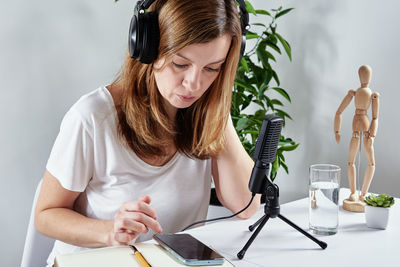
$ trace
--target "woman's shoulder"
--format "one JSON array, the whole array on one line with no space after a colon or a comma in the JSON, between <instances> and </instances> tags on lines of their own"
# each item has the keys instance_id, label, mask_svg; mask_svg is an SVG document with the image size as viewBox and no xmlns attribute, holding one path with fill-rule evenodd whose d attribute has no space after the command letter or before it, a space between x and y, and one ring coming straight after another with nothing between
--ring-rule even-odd
<instances>
[{"instance_id":1,"label":"woman's shoulder","mask_svg":"<svg viewBox=\"0 0 400 267\"><path fill-rule=\"evenodd\" d=\"M104 119L111 114L114 114L115 109L113 102L112 97L106 88L107 87L100 87L84 95L71 107L70 112L74 112L79 114L82 119L86 120L90 120L94 119L98 120Z\"/></svg>"},{"instance_id":2,"label":"woman's shoulder","mask_svg":"<svg viewBox=\"0 0 400 267\"><path fill-rule=\"evenodd\" d=\"M65 115L63 120L63 124L73 127L77 125L82 124L87 130L92 131L94 126L106 125L103 123L108 122L114 124L117 117L112 97L106 87L101 87L80 97L78 101L74 104L71 107Z\"/></svg>"}]
</instances>

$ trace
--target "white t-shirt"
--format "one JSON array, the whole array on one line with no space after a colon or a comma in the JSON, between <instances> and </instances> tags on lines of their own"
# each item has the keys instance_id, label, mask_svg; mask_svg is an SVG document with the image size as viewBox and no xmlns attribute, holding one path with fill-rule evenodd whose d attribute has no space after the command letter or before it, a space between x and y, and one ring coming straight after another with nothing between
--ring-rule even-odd
<instances>
[{"instance_id":1,"label":"white t-shirt","mask_svg":"<svg viewBox=\"0 0 400 267\"><path fill-rule=\"evenodd\" d=\"M123 202L138 200L142 195L147 194L152 198L151 204L155 209L164 234L177 232L192 222L205 219L207 214L211 184L211 160L202 160L192 159L177 152L170 161L161 167L149 165L142 160L126 146L122 145L117 135L117 114L111 94L104 86L82 97L66 114L61 124L60 131L53 147L46 167L49 172L58 179L62 186L69 190L82 192L75 203L74 210L88 217L105 220L112 220ZM48 259L48 264L52 266L55 255L70 253L86 249L57 241ZM138 242L151 239L153 233L151 229L147 234L139 236Z\"/></svg>"}]
</instances>

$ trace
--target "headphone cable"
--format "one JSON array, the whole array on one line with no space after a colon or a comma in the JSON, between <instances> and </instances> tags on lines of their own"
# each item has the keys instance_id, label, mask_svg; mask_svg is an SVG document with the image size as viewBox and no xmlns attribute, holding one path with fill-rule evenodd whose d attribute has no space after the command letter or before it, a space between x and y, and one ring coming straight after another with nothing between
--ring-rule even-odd
<instances>
[{"instance_id":1,"label":"headphone cable","mask_svg":"<svg viewBox=\"0 0 400 267\"><path fill-rule=\"evenodd\" d=\"M236 216L241 213L248 208L251 204L255 196L255 193L252 193L252 196L248 204L241 210L234 214L228 216L220 217L204 220L198 221L191 224L187 226L181 230L182 232L193 226L201 223L205 223L219 220L228 219L233 217Z\"/></svg>"}]
</instances>

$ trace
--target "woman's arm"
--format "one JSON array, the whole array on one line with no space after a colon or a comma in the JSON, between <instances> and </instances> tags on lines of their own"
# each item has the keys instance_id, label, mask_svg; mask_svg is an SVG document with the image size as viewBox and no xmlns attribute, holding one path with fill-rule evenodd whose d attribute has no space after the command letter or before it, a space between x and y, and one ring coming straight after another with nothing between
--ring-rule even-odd
<instances>
[{"instance_id":1,"label":"woman's arm","mask_svg":"<svg viewBox=\"0 0 400 267\"><path fill-rule=\"evenodd\" d=\"M249 180L254 163L247 153L242 145L233 125L231 120L229 120L225 132L225 145L224 150L219 153L218 156L212 159L212 173L218 198L222 204L233 212L236 213L247 205L251 198L251 193L248 187ZM256 195L250 207L237 216L241 218L248 218L254 214L259 209L260 203L260 195Z\"/></svg>"},{"instance_id":2,"label":"woman's arm","mask_svg":"<svg viewBox=\"0 0 400 267\"><path fill-rule=\"evenodd\" d=\"M150 198L146 195L138 201L127 202L122 205L120 210L115 216L115 221L91 219L73 210L74 203L80 193L65 189L53 175L46 171L43 179L41 191L37 203L35 213L35 226L38 231L47 236L74 245L84 247L101 247L120 244L126 244L129 242L134 242L140 233L146 233L149 227L158 233L161 232L161 227L156 220L156 215L155 211L150 205Z\"/></svg>"}]
</instances>

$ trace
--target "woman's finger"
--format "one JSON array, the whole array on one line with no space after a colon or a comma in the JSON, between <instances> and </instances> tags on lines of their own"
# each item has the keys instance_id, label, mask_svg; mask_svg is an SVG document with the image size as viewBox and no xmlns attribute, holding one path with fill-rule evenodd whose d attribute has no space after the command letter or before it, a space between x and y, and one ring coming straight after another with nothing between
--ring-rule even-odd
<instances>
[{"instance_id":1,"label":"woman's finger","mask_svg":"<svg viewBox=\"0 0 400 267\"><path fill-rule=\"evenodd\" d=\"M115 231L117 232L121 231L128 230L140 233L147 233L149 228L153 230L154 232L159 233L163 232L161 226L158 221L151 217L146 214L138 212L119 212L116 217L114 225L115 225Z\"/></svg>"},{"instance_id":2,"label":"woman's finger","mask_svg":"<svg viewBox=\"0 0 400 267\"><path fill-rule=\"evenodd\" d=\"M133 232L129 233L127 232L117 232L114 234L114 238L118 243L122 244L120 245L126 244L130 242L138 237L138 234Z\"/></svg>"},{"instance_id":3,"label":"woman's finger","mask_svg":"<svg viewBox=\"0 0 400 267\"><path fill-rule=\"evenodd\" d=\"M130 201L123 203L120 209L120 211L125 212L123 211L132 212L139 212L144 213L149 216L155 219L157 219L157 215L155 209L148 203L144 201Z\"/></svg>"}]
</instances>

